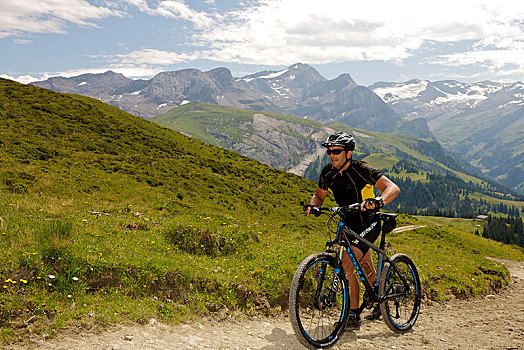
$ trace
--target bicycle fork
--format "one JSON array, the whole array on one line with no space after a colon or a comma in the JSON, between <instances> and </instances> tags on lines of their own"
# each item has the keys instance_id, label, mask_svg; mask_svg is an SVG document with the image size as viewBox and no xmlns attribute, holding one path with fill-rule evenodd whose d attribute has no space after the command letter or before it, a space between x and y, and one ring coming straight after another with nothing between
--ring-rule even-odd
<instances>
[{"instance_id":1,"label":"bicycle fork","mask_svg":"<svg viewBox=\"0 0 524 350\"><path fill-rule=\"evenodd\" d=\"M327 307L336 303L336 298L338 287L340 280L339 275L341 270L340 269L341 261L342 260L338 259L337 266L333 271L331 287L327 296L321 298L326 272L327 262L321 262L321 268L319 272L315 294L315 302L320 309ZM343 251L343 248L341 245L340 250L340 257Z\"/></svg>"}]
</instances>

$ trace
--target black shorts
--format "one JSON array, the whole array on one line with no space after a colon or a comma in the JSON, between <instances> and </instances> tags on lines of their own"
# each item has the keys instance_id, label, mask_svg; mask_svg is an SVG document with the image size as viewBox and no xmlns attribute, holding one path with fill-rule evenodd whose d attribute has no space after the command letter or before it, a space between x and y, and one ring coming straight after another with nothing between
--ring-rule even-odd
<instances>
[{"instance_id":1,"label":"black shorts","mask_svg":"<svg viewBox=\"0 0 524 350\"><path fill-rule=\"evenodd\" d=\"M344 219L346 225L352 230L364 238L372 243L379 237L381 230L381 221L372 215L364 218L364 223L362 224L359 219L357 224L354 219L352 220L348 218L347 223ZM360 240L354 239L349 243L353 246L358 248L365 255L370 247Z\"/></svg>"}]
</instances>

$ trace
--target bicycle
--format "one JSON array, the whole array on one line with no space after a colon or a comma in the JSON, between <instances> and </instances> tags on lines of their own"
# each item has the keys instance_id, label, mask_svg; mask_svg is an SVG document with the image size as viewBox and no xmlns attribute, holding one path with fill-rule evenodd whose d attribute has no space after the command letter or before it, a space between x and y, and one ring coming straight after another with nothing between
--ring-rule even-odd
<instances>
[{"instance_id":1,"label":"bicycle","mask_svg":"<svg viewBox=\"0 0 524 350\"><path fill-rule=\"evenodd\" d=\"M384 250L386 234L396 227L396 214L379 212L374 213L382 222L380 246L378 247L347 227L342 220L345 214L360 211L360 203L347 206L327 208L307 205L303 208L311 207L310 212L316 216L323 214L331 214L327 227L338 215L340 219L337 225L335 239L331 241L331 234L326 244L326 251L315 253L304 259L295 272L290 289L289 302L290 319L296 336L300 343L310 349L329 347L336 343L343 333L350 315L350 302L349 283L342 264L342 253L346 250L365 289L362 303L359 308L359 314L366 308L370 309L378 302L383 318L390 330L401 334L412 328L416 321L420 310L421 296L421 289L419 277L416 267L412 260L405 254L396 254L389 258ZM357 239L363 242L378 254L377 269L376 274L378 282L370 283L360 263L356 257L350 242Z\"/></svg>"}]
</instances>

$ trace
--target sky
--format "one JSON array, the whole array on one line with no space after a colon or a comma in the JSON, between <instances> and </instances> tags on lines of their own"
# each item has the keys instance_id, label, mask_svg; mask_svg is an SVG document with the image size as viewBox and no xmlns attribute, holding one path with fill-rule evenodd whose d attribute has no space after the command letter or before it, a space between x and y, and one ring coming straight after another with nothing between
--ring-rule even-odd
<instances>
[{"instance_id":1,"label":"sky","mask_svg":"<svg viewBox=\"0 0 524 350\"><path fill-rule=\"evenodd\" d=\"M524 1L510 0L364 1L360 0L199 0L0 0L0 77L27 83L55 76L74 76L86 73L101 73L110 70L134 79L149 79L159 72L193 68L203 71L226 66L236 78L265 70L277 71L297 63L309 64L330 80L344 73L350 74L357 84L367 86L379 81L400 82L412 79L475 82L487 80L502 82L524 81Z\"/></svg>"}]
</instances>

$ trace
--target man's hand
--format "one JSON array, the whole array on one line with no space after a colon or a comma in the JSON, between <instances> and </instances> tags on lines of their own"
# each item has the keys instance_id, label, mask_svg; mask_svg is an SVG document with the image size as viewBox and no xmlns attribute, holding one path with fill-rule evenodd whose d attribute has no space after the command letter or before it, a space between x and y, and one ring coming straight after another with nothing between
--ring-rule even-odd
<instances>
[{"instance_id":1,"label":"man's hand","mask_svg":"<svg viewBox=\"0 0 524 350\"><path fill-rule=\"evenodd\" d=\"M361 209L362 211L371 210L377 210L383 207L384 206L384 202L382 198L381 197L377 197L375 198L368 198L363 201L361 205Z\"/></svg>"},{"instance_id":2,"label":"man's hand","mask_svg":"<svg viewBox=\"0 0 524 350\"><path fill-rule=\"evenodd\" d=\"M303 208L305 216L309 216L310 214L311 207L307 205L306 204Z\"/></svg>"},{"instance_id":3,"label":"man's hand","mask_svg":"<svg viewBox=\"0 0 524 350\"><path fill-rule=\"evenodd\" d=\"M315 215L316 217L320 215L320 211L312 204L307 204L303 206L304 213L307 217L308 216L311 214Z\"/></svg>"}]
</instances>

